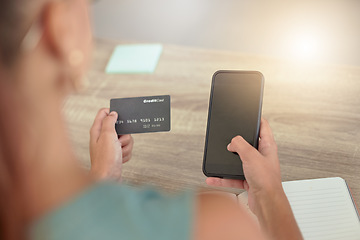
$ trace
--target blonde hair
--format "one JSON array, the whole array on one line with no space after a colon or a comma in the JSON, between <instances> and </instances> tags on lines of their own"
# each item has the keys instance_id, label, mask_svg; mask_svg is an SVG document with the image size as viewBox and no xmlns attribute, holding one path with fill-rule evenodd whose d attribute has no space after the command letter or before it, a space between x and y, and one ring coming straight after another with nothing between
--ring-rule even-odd
<instances>
[{"instance_id":1,"label":"blonde hair","mask_svg":"<svg viewBox=\"0 0 360 240\"><path fill-rule=\"evenodd\" d=\"M1 0L0 5L0 62L4 65L8 65L14 62L17 57L19 53L19 50L22 40L26 34L39 10L47 0Z\"/></svg>"}]
</instances>

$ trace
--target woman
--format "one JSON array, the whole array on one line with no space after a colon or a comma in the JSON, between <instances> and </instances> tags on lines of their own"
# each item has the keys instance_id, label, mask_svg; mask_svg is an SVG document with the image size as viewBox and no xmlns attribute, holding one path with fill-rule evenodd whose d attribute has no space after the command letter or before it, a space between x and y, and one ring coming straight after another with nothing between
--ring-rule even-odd
<instances>
[{"instance_id":1,"label":"woman","mask_svg":"<svg viewBox=\"0 0 360 240\"><path fill-rule=\"evenodd\" d=\"M176 196L166 196L154 191L135 189L109 181L103 182L98 180L109 178L120 179L122 163L130 160L133 142L130 135L117 137L114 127L117 113L109 113L108 109L101 109L96 117L90 133L91 172L84 171L77 162L66 133L66 125L61 111L64 99L79 88L88 62L91 48L91 34L86 0L2 0L0 4L0 110L1 114L0 127L0 239L208 239L302 239L301 235L281 185L280 170L276 145L269 126L264 119L261 123L259 152L239 136L235 137L228 146L229 151L238 152L242 160L247 181L207 178L207 184L243 188L248 191L250 208L258 218L259 225L249 217L245 209L229 198L218 194L183 193Z\"/></svg>"}]
</instances>

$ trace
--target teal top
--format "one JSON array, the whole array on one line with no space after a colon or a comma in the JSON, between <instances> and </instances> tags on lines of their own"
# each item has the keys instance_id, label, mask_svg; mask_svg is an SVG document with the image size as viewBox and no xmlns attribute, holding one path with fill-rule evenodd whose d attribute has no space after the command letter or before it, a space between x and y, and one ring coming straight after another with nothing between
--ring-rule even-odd
<instances>
[{"instance_id":1,"label":"teal top","mask_svg":"<svg viewBox=\"0 0 360 240\"><path fill-rule=\"evenodd\" d=\"M194 200L194 196L191 192L187 192L175 195L166 195L154 190L146 189L138 189L125 185L109 182L103 182L93 186L66 204L38 220L30 229L31 240L96 240L130 239L139 240L143 239L150 240L163 240L167 239L176 240L190 239L192 234Z\"/></svg>"}]
</instances>

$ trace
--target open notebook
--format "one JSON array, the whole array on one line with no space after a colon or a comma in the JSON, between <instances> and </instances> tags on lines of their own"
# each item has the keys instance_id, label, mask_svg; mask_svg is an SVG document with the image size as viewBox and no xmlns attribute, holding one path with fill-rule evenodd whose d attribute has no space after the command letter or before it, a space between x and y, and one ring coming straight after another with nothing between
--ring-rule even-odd
<instances>
[{"instance_id":1,"label":"open notebook","mask_svg":"<svg viewBox=\"0 0 360 240\"><path fill-rule=\"evenodd\" d=\"M283 182L283 187L292 208L294 215L305 240L360 240L360 217L355 204L353 200L349 189L344 179L336 177L334 178L328 178ZM238 201L247 204L247 192L238 195Z\"/></svg>"}]
</instances>

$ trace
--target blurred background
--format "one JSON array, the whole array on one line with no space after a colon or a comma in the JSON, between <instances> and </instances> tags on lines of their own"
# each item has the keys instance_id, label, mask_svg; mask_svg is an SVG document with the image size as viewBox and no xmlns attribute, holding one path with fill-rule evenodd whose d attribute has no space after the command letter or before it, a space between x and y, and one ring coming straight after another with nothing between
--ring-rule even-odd
<instances>
[{"instance_id":1,"label":"blurred background","mask_svg":"<svg viewBox=\"0 0 360 240\"><path fill-rule=\"evenodd\" d=\"M139 42L155 42L240 52L248 54L300 61L360 66L360 0L287 0L188 0L99 0L92 2L94 36L100 38Z\"/></svg>"}]
</instances>

